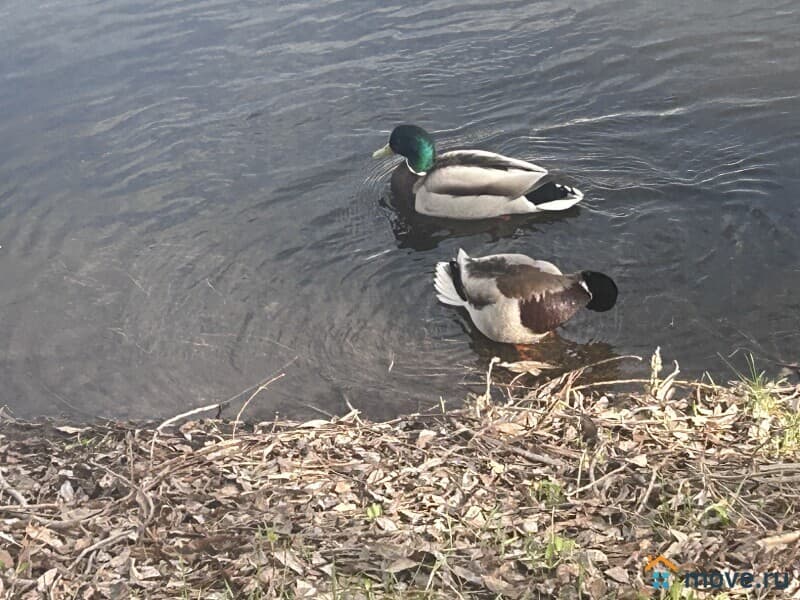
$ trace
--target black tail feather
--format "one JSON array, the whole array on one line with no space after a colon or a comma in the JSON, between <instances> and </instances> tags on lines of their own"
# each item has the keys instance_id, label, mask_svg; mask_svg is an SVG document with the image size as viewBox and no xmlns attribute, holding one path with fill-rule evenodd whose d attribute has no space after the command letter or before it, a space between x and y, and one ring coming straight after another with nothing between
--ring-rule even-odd
<instances>
[{"instance_id":1,"label":"black tail feather","mask_svg":"<svg viewBox=\"0 0 800 600\"><path fill-rule=\"evenodd\" d=\"M467 297L464 289L460 271L460 267L457 261L453 260L449 260L449 269L452 280L457 293L462 300L467 301Z\"/></svg>"},{"instance_id":2,"label":"black tail feather","mask_svg":"<svg viewBox=\"0 0 800 600\"><path fill-rule=\"evenodd\" d=\"M564 185L555 183L551 181L547 181L542 185L531 191L526 194L526 198L535 204L537 204L562 199L567 197L574 192L572 188Z\"/></svg>"}]
</instances>

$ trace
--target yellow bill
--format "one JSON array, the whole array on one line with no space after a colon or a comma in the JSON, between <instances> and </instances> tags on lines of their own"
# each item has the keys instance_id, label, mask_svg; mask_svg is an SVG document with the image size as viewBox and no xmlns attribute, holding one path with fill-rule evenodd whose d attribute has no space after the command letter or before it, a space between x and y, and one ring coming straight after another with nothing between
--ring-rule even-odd
<instances>
[{"instance_id":1,"label":"yellow bill","mask_svg":"<svg viewBox=\"0 0 800 600\"><path fill-rule=\"evenodd\" d=\"M389 144L387 144L381 148L373 153L372 157L376 159L388 157L394 154L394 153Z\"/></svg>"}]
</instances>

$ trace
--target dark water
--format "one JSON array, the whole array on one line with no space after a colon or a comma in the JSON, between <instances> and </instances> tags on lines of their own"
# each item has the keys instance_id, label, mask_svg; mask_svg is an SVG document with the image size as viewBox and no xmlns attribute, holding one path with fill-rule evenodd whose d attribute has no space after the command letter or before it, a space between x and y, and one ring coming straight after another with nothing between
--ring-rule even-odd
<instances>
[{"instance_id":1,"label":"dark water","mask_svg":"<svg viewBox=\"0 0 800 600\"><path fill-rule=\"evenodd\" d=\"M564 270L597 269L614 275L622 294L613 313L579 315L544 352L574 362L630 353L649 355L657 344L687 372L731 373L719 357L745 347L766 360L796 361L800 344L800 37L800 8L795 0L684 2L473 2L436 0L393 7L380 2L60 1L44 4L7 0L0 11L0 402L21 416L52 414L133 417L166 416L233 395L283 369L287 374L251 403L247 416L312 415L309 404L340 414L349 402L378 418L462 397L492 355L508 351L481 338L458 312L436 304L431 285L433 264L464 247L469 253L522 252L558 263ZM385 205L391 162L370 160L394 123L415 122L434 132L441 148L471 146L503 152L570 175L587 196L581 207L562 215L452 228L404 223Z\"/></svg>"}]
</instances>

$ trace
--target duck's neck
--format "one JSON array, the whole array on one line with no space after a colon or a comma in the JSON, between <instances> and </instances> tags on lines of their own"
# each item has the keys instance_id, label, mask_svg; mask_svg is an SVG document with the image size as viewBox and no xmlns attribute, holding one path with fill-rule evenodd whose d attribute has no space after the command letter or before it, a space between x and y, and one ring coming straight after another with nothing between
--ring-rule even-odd
<instances>
[{"instance_id":1,"label":"duck's neck","mask_svg":"<svg viewBox=\"0 0 800 600\"><path fill-rule=\"evenodd\" d=\"M433 166L435 161L435 146L431 141L424 139L418 139L415 150L411 155L406 157L406 163L410 171L418 175L422 175L429 171Z\"/></svg>"}]
</instances>

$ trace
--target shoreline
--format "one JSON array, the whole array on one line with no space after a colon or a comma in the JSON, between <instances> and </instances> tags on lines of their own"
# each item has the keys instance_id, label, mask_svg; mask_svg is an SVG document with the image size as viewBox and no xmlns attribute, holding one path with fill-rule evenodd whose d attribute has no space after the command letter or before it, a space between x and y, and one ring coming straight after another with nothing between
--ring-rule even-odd
<instances>
[{"instance_id":1,"label":"shoreline","mask_svg":"<svg viewBox=\"0 0 800 600\"><path fill-rule=\"evenodd\" d=\"M357 410L335 419L246 423L183 416L157 429L158 424L111 423L82 426L24 422L0 415L0 598L541 598L647 598L654 592L647 560L661 555L676 563L670 591L706 582L707 591L683 591L700 599L727 591L740 595L759 582L758 597L800 597L800 416L800 385L768 381L758 372L726 385L680 380L678 367L662 369L659 353L652 356L650 378L584 383L588 366L549 379L539 363L516 363L512 368L530 370L501 385L487 372L487 394L471 396L462 409L437 408L379 423L361 418ZM508 400L490 403L489 389L500 385Z\"/></svg>"}]
</instances>

